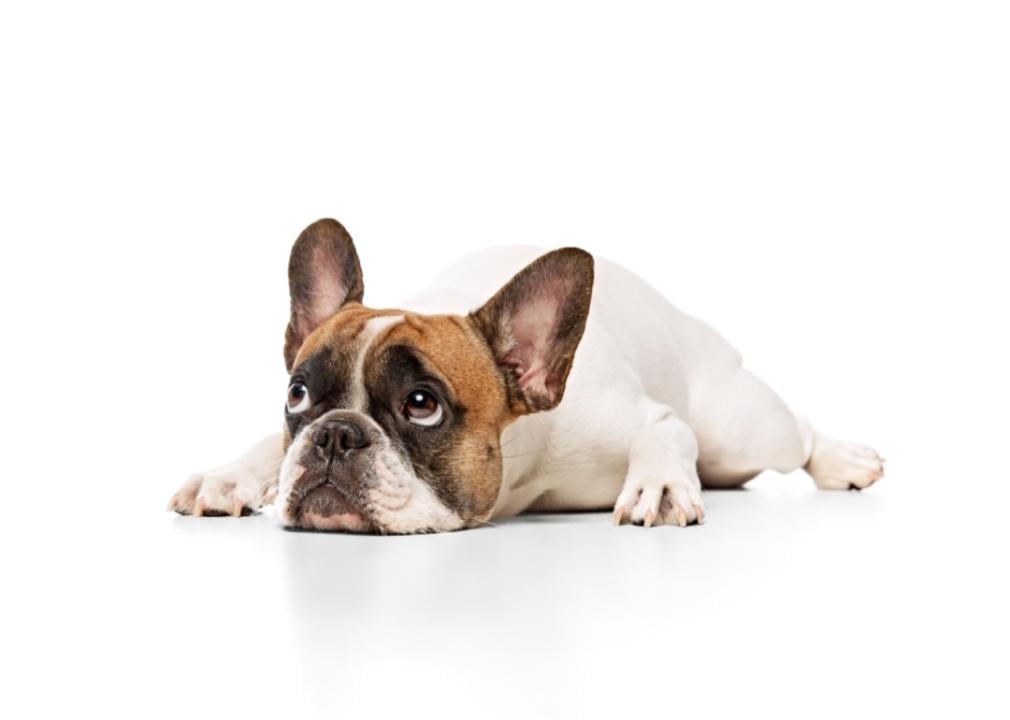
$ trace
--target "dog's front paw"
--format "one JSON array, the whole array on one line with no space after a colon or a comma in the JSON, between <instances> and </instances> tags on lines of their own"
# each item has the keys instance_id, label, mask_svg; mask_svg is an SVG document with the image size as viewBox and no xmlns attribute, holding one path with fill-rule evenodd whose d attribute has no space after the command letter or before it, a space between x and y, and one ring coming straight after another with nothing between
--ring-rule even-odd
<instances>
[{"instance_id":1,"label":"dog's front paw","mask_svg":"<svg viewBox=\"0 0 1010 720\"><path fill-rule=\"evenodd\" d=\"M630 474L616 502L613 517L615 525L620 525L624 522L650 527L656 524L671 524L683 527L695 523L701 524L705 518L700 482L685 475L681 477L675 474L664 478Z\"/></svg>"},{"instance_id":2,"label":"dog's front paw","mask_svg":"<svg viewBox=\"0 0 1010 720\"><path fill-rule=\"evenodd\" d=\"M250 471L240 466L229 466L204 473L194 474L170 500L168 509L183 515L204 516L220 516L229 515L237 517L251 514L273 499L265 495L258 478Z\"/></svg>"}]
</instances>

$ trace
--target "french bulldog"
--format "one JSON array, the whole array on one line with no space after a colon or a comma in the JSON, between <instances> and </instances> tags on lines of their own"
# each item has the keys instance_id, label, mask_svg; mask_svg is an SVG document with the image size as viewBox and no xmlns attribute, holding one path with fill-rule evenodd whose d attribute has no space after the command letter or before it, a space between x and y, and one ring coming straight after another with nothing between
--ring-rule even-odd
<instances>
[{"instance_id":1,"label":"french bulldog","mask_svg":"<svg viewBox=\"0 0 1010 720\"><path fill-rule=\"evenodd\" d=\"M396 534L438 532L470 528L526 511L613 510L614 524L689 526L705 520L702 488L737 488L767 469L785 473L803 468L823 490L865 489L883 476L883 461L873 449L824 436L796 414L764 382L742 367L740 354L709 326L675 308L643 280L619 266L572 247L546 252L525 246L479 250L453 264L399 310L365 307L363 275L353 241L340 222L324 218L307 227L295 241L289 261L290 311L283 352L289 377L282 432L264 439L231 464L192 476L170 501L169 509L192 516L249 514L272 502L283 527L313 530Z\"/></svg>"}]
</instances>

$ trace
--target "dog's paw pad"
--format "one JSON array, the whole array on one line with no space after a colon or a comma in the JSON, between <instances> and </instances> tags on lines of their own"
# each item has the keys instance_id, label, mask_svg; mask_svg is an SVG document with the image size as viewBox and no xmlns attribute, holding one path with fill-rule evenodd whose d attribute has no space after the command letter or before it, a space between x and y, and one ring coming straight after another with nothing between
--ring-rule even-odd
<instances>
[{"instance_id":1,"label":"dog's paw pad","mask_svg":"<svg viewBox=\"0 0 1010 720\"><path fill-rule=\"evenodd\" d=\"M812 476L817 486L822 489L834 490L865 489L884 476L884 461L875 450L862 445L840 441L818 436L809 462L806 467L807 472Z\"/></svg>"}]
</instances>

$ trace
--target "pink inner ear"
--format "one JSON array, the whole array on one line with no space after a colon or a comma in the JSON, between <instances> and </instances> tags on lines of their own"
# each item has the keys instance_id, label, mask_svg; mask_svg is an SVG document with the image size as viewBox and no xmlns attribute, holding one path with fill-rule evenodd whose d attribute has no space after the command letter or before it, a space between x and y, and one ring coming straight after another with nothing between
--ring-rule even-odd
<instances>
[{"instance_id":1,"label":"pink inner ear","mask_svg":"<svg viewBox=\"0 0 1010 720\"><path fill-rule=\"evenodd\" d=\"M320 248L315 248L312 257L312 265L316 270L314 276L307 309L307 316L304 320L304 336L308 334L340 309L346 299L347 291L340 279L340 275L337 269L339 266L331 254Z\"/></svg>"},{"instance_id":2,"label":"pink inner ear","mask_svg":"<svg viewBox=\"0 0 1010 720\"><path fill-rule=\"evenodd\" d=\"M560 308L562 294L544 288L538 296L527 301L506 322L510 330L512 343L504 358L504 363L515 368L520 389L528 396L548 397L553 393L548 386L550 366L550 355Z\"/></svg>"}]
</instances>

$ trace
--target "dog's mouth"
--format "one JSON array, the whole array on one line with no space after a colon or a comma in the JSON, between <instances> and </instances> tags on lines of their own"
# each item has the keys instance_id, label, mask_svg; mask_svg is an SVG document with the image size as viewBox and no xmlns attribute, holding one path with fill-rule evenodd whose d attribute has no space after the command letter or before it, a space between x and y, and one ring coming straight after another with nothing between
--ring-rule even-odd
<instances>
[{"instance_id":1,"label":"dog's mouth","mask_svg":"<svg viewBox=\"0 0 1010 720\"><path fill-rule=\"evenodd\" d=\"M376 533L375 525L360 511L351 504L334 485L324 484L307 493L293 515L295 519L294 526L300 529L320 531L361 533Z\"/></svg>"}]
</instances>

